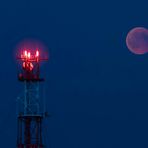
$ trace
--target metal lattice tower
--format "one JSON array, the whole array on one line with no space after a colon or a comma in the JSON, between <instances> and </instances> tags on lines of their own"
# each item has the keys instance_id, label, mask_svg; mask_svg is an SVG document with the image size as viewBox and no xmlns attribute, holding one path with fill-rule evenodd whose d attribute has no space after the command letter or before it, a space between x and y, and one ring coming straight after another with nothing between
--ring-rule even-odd
<instances>
[{"instance_id":1,"label":"metal lattice tower","mask_svg":"<svg viewBox=\"0 0 148 148\"><path fill-rule=\"evenodd\" d=\"M21 73L19 73L18 78L19 81L24 83L24 92L23 97L20 98L19 106L18 123L17 145L17 148L42 148L44 147L42 135L42 122L45 115L42 110L41 107L42 102L40 96L39 85L40 87L40 82L44 81L44 79L40 78L40 62L45 60L46 62L47 58L40 58L40 54L38 50L37 49L33 55L30 51L25 50L16 58L21 61Z\"/></svg>"}]
</instances>

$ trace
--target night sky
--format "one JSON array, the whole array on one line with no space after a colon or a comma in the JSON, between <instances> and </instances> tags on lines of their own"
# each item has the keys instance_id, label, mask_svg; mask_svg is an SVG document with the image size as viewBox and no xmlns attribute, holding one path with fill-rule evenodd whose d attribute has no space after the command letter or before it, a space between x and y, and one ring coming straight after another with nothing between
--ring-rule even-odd
<instances>
[{"instance_id":1,"label":"night sky","mask_svg":"<svg viewBox=\"0 0 148 148\"><path fill-rule=\"evenodd\" d=\"M17 98L23 90L23 86L17 79L17 62L15 58L16 47L23 39L32 38L39 40L45 44L48 49L50 56L49 61L42 65L42 74L46 79L44 86L46 91L46 102L47 110L52 116L46 119L44 127L45 132L44 137L47 148L148 148L148 54L139 56L131 53L127 48L125 42L126 35L130 29L139 26L148 28L148 15L147 2L142 1L117 0L108 1L94 0L5 0L0 2L0 65L1 69L0 74L1 81L0 90L0 118L0 148L16 148L17 122L17 117L16 102Z\"/></svg>"}]
</instances>

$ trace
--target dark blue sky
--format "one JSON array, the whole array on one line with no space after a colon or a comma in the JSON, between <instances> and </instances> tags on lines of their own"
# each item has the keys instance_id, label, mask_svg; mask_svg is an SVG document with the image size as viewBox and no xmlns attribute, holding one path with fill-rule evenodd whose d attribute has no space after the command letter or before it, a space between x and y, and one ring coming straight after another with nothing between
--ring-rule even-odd
<instances>
[{"instance_id":1,"label":"dark blue sky","mask_svg":"<svg viewBox=\"0 0 148 148\"><path fill-rule=\"evenodd\" d=\"M148 55L137 56L129 52L125 44L125 40L127 32L134 27L139 26L148 28L148 14L147 3L143 1L131 1L127 0L121 1L77 0L6 0L0 3L0 63L1 71L0 75L1 79L0 92L1 93L0 114L1 118L0 123L0 147L6 148L11 147L16 148L16 128L17 124L16 119L16 99L19 95L22 88L17 80L17 63L15 59L16 45L24 39L29 38L34 38L42 41L48 47L50 55L50 59L48 63L44 64L43 68L43 72L47 80L45 85L47 94L47 110L52 113L52 117L47 120L44 128L47 129L46 138L47 148L127 148L144 148L148 147L148 68Z\"/></svg>"}]
</instances>

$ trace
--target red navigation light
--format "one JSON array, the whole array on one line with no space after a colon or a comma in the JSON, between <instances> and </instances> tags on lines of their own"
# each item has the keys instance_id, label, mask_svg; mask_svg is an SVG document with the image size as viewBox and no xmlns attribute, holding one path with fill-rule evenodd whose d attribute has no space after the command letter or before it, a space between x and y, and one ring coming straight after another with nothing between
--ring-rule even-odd
<instances>
[{"instance_id":1,"label":"red navigation light","mask_svg":"<svg viewBox=\"0 0 148 148\"><path fill-rule=\"evenodd\" d=\"M40 77L40 70L41 62L47 61L48 59L46 51L46 47L41 44L37 42L32 42L28 41L30 42L23 42L18 46L19 50L18 54L17 55L17 59L20 60L21 68L21 74L19 76L19 80L24 81L28 80L29 81L35 80L36 81L42 81L42 79Z\"/></svg>"},{"instance_id":2,"label":"red navigation light","mask_svg":"<svg viewBox=\"0 0 148 148\"><path fill-rule=\"evenodd\" d=\"M27 51L25 49L24 53L24 57L27 58Z\"/></svg>"},{"instance_id":3,"label":"red navigation light","mask_svg":"<svg viewBox=\"0 0 148 148\"><path fill-rule=\"evenodd\" d=\"M36 55L34 56L39 57L39 51L37 49L36 54Z\"/></svg>"},{"instance_id":4,"label":"red navigation light","mask_svg":"<svg viewBox=\"0 0 148 148\"><path fill-rule=\"evenodd\" d=\"M28 52L27 58L30 59L31 55L31 54L32 53Z\"/></svg>"},{"instance_id":5,"label":"red navigation light","mask_svg":"<svg viewBox=\"0 0 148 148\"><path fill-rule=\"evenodd\" d=\"M22 50L20 56L18 54L18 59L19 59L25 62L32 62L33 65L38 64L42 61L46 61L49 59L43 55L40 51L39 49L33 50L31 50L27 48L28 49L24 48L26 49Z\"/></svg>"},{"instance_id":6,"label":"red navigation light","mask_svg":"<svg viewBox=\"0 0 148 148\"><path fill-rule=\"evenodd\" d=\"M39 50L34 51L36 52L32 52L25 50L24 50L21 55L21 59L24 61L25 60L30 61L34 61L34 62L39 60L40 56L39 58L40 54Z\"/></svg>"}]
</instances>

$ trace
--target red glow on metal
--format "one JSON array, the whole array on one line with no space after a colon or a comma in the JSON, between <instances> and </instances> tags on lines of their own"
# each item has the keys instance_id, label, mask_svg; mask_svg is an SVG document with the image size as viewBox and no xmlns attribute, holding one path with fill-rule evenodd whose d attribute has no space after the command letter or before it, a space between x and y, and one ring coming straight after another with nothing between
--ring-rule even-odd
<instances>
[{"instance_id":1,"label":"red glow on metal","mask_svg":"<svg viewBox=\"0 0 148 148\"><path fill-rule=\"evenodd\" d=\"M30 62L23 62L22 67L27 70L30 71L32 71L34 67L34 65Z\"/></svg>"}]
</instances>

